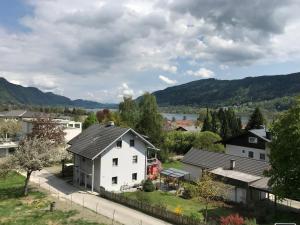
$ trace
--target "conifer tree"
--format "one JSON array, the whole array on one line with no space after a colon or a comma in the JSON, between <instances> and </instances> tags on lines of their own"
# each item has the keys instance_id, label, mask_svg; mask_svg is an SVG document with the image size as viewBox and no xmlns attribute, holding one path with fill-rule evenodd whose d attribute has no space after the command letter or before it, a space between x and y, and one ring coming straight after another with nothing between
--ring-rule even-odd
<instances>
[{"instance_id":1,"label":"conifer tree","mask_svg":"<svg viewBox=\"0 0 300 225\"><path fill-rule=\"evenodd\" d=\"M260 129L264 124L265 119L264 118L259 108L257 107L252 114L247 124L246 129L246 130L255 129Z\"/></svg>"}]
</instances>

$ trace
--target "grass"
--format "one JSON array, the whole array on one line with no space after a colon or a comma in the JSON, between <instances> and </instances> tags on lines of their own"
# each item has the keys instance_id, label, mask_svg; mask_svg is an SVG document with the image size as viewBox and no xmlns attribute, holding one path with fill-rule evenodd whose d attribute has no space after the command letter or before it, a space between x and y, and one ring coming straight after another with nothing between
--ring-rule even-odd
<instances>
[{"instance_id":1,"label":"grass","mask_svg":"<svg viewBox=\"0 0 300 225\"><path fill-rule=\"evenodd\" d=\"M163 169L174 168L179 169L183 169L183 163L181 161L175 160L177 161L172 161L163 163L162 165Z\"/></svg>"},{"instance_id":2,"label":"grass","mask_svg":"<svg viewBox=\"0 0 300 225\"><path fill-rule=\"evenodd\" d=\"M165 192L159 191L155 191L153 192L132 192L124 193L124 195L130 198L146 202L148 202L153 205L157 205L164 206L170 211L175 212L176 209L181 208L182 210L182 214L189 216L193 215L199 218L203 218L204 208L205 210L205 204L197 199L196 198L192 199L185 199L178 197L173 194ZM208 205L210 216L214 217L227 216L233 212L230 208L220 202L212 203Z\"/></svg>"},{"instance_id":3,"label":"grass","mask_svg":"<svg viewBox=\"0 0 300 225\"><path fill-rule=\"evenodd\" d=\"M0 178L0 224L11 225L45 225L43 224L52 225L99 225L99 223L92 222L81 219L77 219L71 218L76 216L78 212L75 210L68 210L66 211L56 210L53 212L48 212L49 204L51 200L45 193L37 191L31 189L29 194L26 198L22 196L22 190L25 178L15 172L11 172L4 178Z\"/></svg>"}]
</instances>

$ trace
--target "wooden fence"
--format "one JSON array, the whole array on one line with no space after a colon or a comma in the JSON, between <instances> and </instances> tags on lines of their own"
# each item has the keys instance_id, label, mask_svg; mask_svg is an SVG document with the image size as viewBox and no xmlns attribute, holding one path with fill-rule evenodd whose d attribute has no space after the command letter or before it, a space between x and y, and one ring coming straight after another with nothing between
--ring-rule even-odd
<instances>
[{"instance_id":1,"label":"wooden fence","mask_svg":"<svg viewBox=\"0 0 300 225\"><path fill-rule=\"evenodd\" d=\"M188 216L177 214L166 209L164 207L154 206L150 204L144 202L129 198L121 194L117 194L112 192L101 190L101 194L100 192L101 197L108 199L135 209L157 218L167 221L173 224L182 225L204 225L204 223L198 219L192 218Z\"/></svg>"}]
</instances>

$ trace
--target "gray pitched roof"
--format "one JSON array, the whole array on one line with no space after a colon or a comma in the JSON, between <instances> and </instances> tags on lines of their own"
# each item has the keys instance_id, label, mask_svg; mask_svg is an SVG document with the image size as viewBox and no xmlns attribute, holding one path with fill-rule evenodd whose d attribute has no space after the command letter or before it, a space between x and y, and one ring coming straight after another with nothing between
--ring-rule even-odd
<instances>
[{"instance_id":1,"label":"gray pitched roof","mask_svg":"<svg viewBox=\"0 0 300 225\"><path fill-rule=\"evenodd\" d=\"M261 138L267 142L270 142L271 140L267 138L267 133L265 129L253 129L249 130L249 132Z\"/></svg>"},{"instance_id":2,"label":"gray pitched roof","mask_svg":"<svg viewBox=\"0 0 300 225\"><path fill-rule=\"evenodd\" d=\"M93 159L103 151L109 146L120 138L125 134L130 131L131 131L138 136L145 142L152 147L155 147L151 143L146 140L139 134L130 128L124 128L113 126L103 126L99 124L94 124L85 130L80 134L67 143L71 145L67 150L71 152L79 155L89 159Z\"/></svg>"},{"instance_id":3,"label":"gray pitched roof","mask_svg":"<svg viewBox=\"0 0 300 225\"><path fill-rule=\"evenodd\" d=\"M230 169L230 160L235 160L235 166L234 170L237 171L257 176L263 176L263 172L269 168L269 164L267 162L258 160L252 159L221 153L212 152L193 148L183 157L182 162L184 163L209 169L213 169L221 167L225 169Z\"/></svg>"},{"instance_id":4,"label":"gray pitched roof","mask_svg":"<svg viewBox=\"0 0 300 225\"><path fill-rule=\"evenodd\" d=\"M35 112L24 110L12 110L10 111L6 111L0 112L0 117L11 118L27 118L44 117L48 117L49 115L45 113L39 112Z\"/></svg>"}]
</instances>

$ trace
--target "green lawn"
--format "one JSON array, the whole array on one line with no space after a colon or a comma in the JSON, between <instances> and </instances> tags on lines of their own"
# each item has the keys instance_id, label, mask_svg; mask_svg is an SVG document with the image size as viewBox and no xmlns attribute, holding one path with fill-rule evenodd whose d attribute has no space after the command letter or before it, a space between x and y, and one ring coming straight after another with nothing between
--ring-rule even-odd
<instances>
[{"instance_id":1,"label":"green lawn","mask_svg":"<svg viewBox=\"0 0 300 225\"><path fill-rule=\"evenodd\" d=\"M150 204L164 206L169 210L174 212L177 207L182 208L182 213L189 216L193 214L199 218L203 218L204 208L205 210L205 205L197 199L190 199L190 200L175 196L175 195L170 193L159 191L155 191L153 192L132 192L124 193L125 196L145 202L149 202ZM209 204L209 212L210 216L217 217L228 215L234 212L229 208L225 206L221 203L222 204L218 203L214 204Z\"/></svg>"},{"instance_id":2,"label":"green lawn","mask_svg":"<svg viewBox=\"0 0 300 225\"><path fill-rule=\"evenodd\" d=\"M56 210L50 213L48 209L50 201L46 194L31 189L30 194L26 197L22 197L22 189L25 178L15 172L11 172L4 178L0 178L0 224L11 225L46 225L44 224L53 225L95 225L100 224L86 221L81 219L72 219L72 217L76 215L77 211L73 210L65 211Z\"/></svg>"},{"instance_id":3,"label":"green lawn","mask_svg":"<svg viewBox=\"0 0 300 225\"><path fill-rule=\"evenodd\" d=\"M179 169L183 169L183 165L182 162L178 161L170 161L172 162L167 162L162 164L163 169L174 168Z\"/></svg>"}]
</instances>

